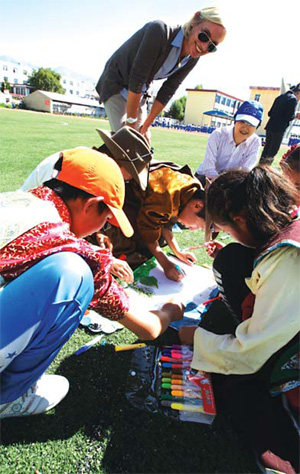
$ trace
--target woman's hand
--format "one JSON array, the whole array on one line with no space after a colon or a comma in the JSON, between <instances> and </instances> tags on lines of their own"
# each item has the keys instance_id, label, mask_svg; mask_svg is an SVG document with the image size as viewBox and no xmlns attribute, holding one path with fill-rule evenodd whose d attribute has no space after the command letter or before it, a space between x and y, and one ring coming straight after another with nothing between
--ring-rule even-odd
<instances>
[{"instance_id":1,"label":"woman's hand","mask_svg":"<svg viewBox=\"0 0 300 474\"><path fill-rule=\"evenodd\" d=\"M213 240L207 243L207 252L210 257L215 258L218 253L225 245L218 241L213 241Z\"/></svg>"},{"instance_id":2,"label":"woman's hand","mask_svg":"<svg viewBox=\"0 0 300 474\"><path fill-rule=\"evenodd\" d=\"M113 258L112 267L111 265L110 273L114 276L118 277L121 280L128 284L133 283L134 279L133 271L127 262L116 258Z\"/></svg>"},{"instance_id":3,"label":"woman's hand","mask_svg":"<svg viewBox=\"0 0 300 474\"><path fill-rule=\"evenodd\" d=\"M150 144L151 140L151 132L148 127L144 124L140 127L139 132L143 135L144 135L149 144Z\"/></svg>"}]
</instances>

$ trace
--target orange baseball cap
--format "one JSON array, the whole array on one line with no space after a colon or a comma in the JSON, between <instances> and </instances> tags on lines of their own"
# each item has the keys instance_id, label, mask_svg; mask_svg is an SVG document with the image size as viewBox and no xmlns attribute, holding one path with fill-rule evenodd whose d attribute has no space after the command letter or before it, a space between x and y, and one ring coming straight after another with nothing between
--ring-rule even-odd
<instances>
[{"instance_id":1,"label":"orange baseball cap","mask_svg":"<svg viewBox=\"0 0 300 474\"><path fill-rule=\"evenodd\" d=\"M97 197L102 197L104 202L111 211L114 217L110 219L110 223L120 228L126 237L131 237L133 234L133 229L122 208L124 203L125 191L125 186L123 177L120 169L116 162L111 158L104 154L94 150L86 148L77 148L62 152L63 159L61 171L57 174L57 179Z\"/></svg>"}]
</instances>

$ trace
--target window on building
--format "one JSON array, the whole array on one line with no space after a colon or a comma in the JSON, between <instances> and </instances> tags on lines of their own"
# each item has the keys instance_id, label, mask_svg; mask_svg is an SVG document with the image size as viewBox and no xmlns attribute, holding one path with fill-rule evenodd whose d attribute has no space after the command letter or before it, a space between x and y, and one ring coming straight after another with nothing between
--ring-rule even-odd
<instances>
[{"instance_id":1,"label":"window on building","mask_svg":"<svg viewBox=\"0 0 300 474\"><path fill-rule=\"evenodd\" d=\"M8 71L8 66L4 65L3 64L3 69L4 71Z\"/></svg>"},{"instance_id":2,"label":"window on building","mask_svg":"<svg viewBox=\"0 0 300 474\"><path fill-rule=\"evenodd\" d=\"M69 93L72 94L73 94L73 90L70 90Z\"/></svg>"},{"instance_id":3,"label":"window on building","mask_svg":"<svg viewBox=\"0 0 300 474\"><path fill-rule=\"evenodd\" d=\"M260 97L260 94L255 94L254 100L257 101L259 101Z\"/></svg>"},{"instance_id":4,"label":"window on building","mask_svg":"<svg viewBox=\"0 0 300 474\"><path fill-rule=\"evenodd\" d=\"M228 98L226 102L226 105L229 106L231 105L231 99Z\"/></svg>"},{"instance_id":5,"label":"window on building","mask_svg":"<svg viewBox=\"0 0 300 474\"><path fill-rule=\"evenodd\" d=\"M3 78L5 82L8 82L8 78L9 77L5 76Z\"/></svg>"},{"instance_id":6,"label":"window on building","mask_svg":"<svg viewBox=\"0 0 300 474\"><path fill-rule=\"evenodd\" d=\"M27 70L23 70L23 75L27 76L28 74Z\"/></svg>"},{"instance_id":7,"label":"window on building","mask_svg":"<svg viewBox=\"0 0 300 474\"><path fill-rule=\"evenodd\" d=\"M13 68L13 73L17 73L18 71L18 69L17 68Z\"/></svg>"},{"instance_id":8,"label":"window on building","mask_svg":"<svg viewBox=\"0 0 300 474\"><path fill-rule=\"evenodd\" d=\"M73 85L73 81L70 81L70 85Z\"/></svg>"},{"instance_id":9,"label":"window on building","mask_svg":"<svg viewBox=\"0 0 300 474\"><path fill-rule=\"evenodd\" d=\"M216 94L215 102L218 103L220 103L221 99L220 95L218 94Z\"/></svg>"},{"instance_id":10,"label":"window on building","mask_svg":"<svg viewBox=\"0 0 300 474\"><path fill-rule=\"evenodd\" d=\"M66 84L66 79L63 79L63 84Z\"/></svg>"},{"instance_id":11,"label":"window on building","mask_svg":"<svg viewBox=\"0 0 300 474\"><path fill-rule=\"evenodd\" d=\"M17 84L19 82L18 79L14 79L14 83Z\"/></svg>"},{"instance_id":12,"label":"window on building","mask_svg":"<svg viewBox=\"0 0 300 474\"><path fill-rule=\"evenodd\" d=\"M226 97L222 97L222 103L221 101L222 105L224 105L226 104Z\"/></svg>"},{"instance_id":13,"label":"window on building","mask_svg":"<svg viewBox=\"0 0 300 474\"><path fill-rule=\"evenodd\" d=\"M76 91L76 95L79 96L79 91Z\"/></svg>"}]
</instances>

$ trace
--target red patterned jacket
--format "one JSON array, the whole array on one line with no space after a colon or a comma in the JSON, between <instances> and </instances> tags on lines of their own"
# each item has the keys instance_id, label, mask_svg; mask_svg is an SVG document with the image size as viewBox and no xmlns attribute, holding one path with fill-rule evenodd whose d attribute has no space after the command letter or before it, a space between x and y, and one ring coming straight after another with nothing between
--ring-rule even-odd
<instances>
[{"instance_id":1,"label":"red patterned jacket","mask_svg":"<svg viewBox=\"0 0 300 474\"><path fill-rule=\"evenodd\" d=\"M123 318L129 307L128 297L122 288L113 278L109 272L112 260L111 252L104 250L95 250L86 240L77 238L70 230L71 219L69 211L63 200L50 189L44 186L39 186L30 192L43 201L51 201L59 213L62 222L54 223L45 222L37 225L21 235L0 250L0 273L6 282L13 280L39 261L49 255L64 251L74 252L82 256L91 269L94 277L94 296L90 305L103 316L113 320L118 320Z\"/></svg>"}]
</instances>

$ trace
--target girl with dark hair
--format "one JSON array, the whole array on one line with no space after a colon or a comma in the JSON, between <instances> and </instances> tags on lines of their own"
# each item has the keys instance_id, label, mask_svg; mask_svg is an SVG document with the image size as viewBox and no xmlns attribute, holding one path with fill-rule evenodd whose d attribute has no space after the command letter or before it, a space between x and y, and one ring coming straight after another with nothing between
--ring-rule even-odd
<instances>
[{"instance_id":1,"label":"girl with dark hair","mask_svg":"<svg viewBox=\"0 0 300 474\"><path fill-rule=\"evenodd\" d=\"M193 369L211 371L218 407L229 413L235 426L246 435L249 443L255 450L264 466L274 468L287 473L299 472L299 438L291 418L282 405L283 390L290 402L299 388L299 373L297 369L300 307L299 296L300 219L292 214L296 201L295 189L279 172L265 167L256 167L251 171L233 170L219 176L210 186L207 193L207 210L215 224L239 242L220 248L214 261L214 273L224 304L224 314L209 309L199 328L183 328L179 334L183 343L194 342L194 355L192 365ZM223 317L228 319L228 324L221 321Z\"/></svg>"}]
</instances>

